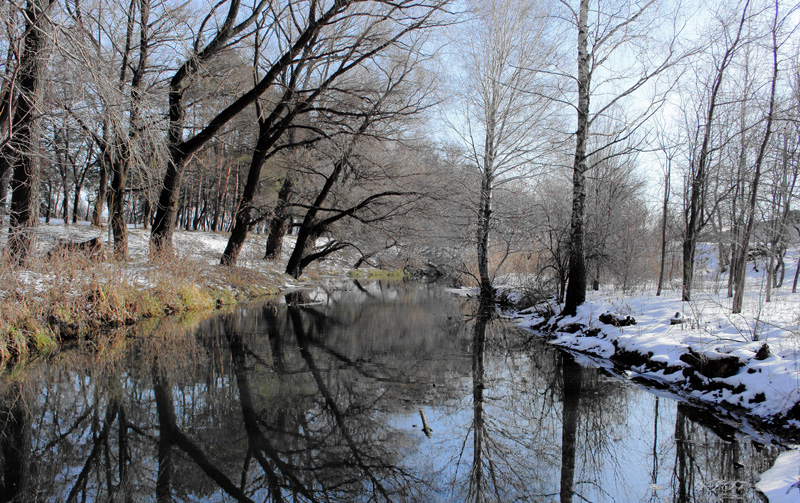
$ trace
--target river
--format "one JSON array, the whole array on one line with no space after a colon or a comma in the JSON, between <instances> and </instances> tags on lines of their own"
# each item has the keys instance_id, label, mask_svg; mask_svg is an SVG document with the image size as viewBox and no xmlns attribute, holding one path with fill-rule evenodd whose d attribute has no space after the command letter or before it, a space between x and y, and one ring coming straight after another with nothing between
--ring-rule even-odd
<instances>
[{"instance_id":1,"label":"river","mask_svg":"<svg viewBox=\"0 0 800 503\"><path fill-rule=\"evenodd\" d=\"M331 282L328 286L245 307L191 325L164 319L152 333L66 352L49 362L35 363L10 375L2 384L0 417L3 478L2 501L353 501L708 502L761 502L753 484L781 452L766 436L751 437L715 420L712 414L587 365L496 316L474 302L445 293L440 287L423 284Z\"/></svg>"}]
</instances>

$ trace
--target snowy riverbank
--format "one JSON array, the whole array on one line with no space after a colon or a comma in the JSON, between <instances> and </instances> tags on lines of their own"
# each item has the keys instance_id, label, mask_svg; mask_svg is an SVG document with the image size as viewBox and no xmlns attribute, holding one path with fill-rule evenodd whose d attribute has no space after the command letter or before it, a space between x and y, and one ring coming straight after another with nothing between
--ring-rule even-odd
<instances>
[{"instance_id":1,"label":"snowy riverbank","mask_svg":"<svg viewBox=\"0 0 800 503\"><path fill-rule=\"evenodd\" d=\"M689 401L704 403L724 412L740 431L755 433L754 422L785 439L798 443L800 432L800 294L791 291L799 251L795 247L787 256L786 282L780 289L772 289L770 302L766 302L764 274L749 263L747 290L742 314L731 314L731 299L727 298L725 284L715 280L713 267L704 271L705 280L694 293L694 301L682 302L678 289L665 292L656 298L654 291L622 292L612 290L588 292L587 301L573 317L558 317L558 306L553 306L556 315L545 320L542 305L506 314L521 326L546 336L555 345L587 355L632 380L644 381L649 385L665 388ZM771 503L800 501L800 447L794 446L781 456L773 469L763 475L758 488L769 497ZM515 285L500 287L514 297ZM622 327L627 317L634 319L636 323Z\"/></svg>"}]
</instances>

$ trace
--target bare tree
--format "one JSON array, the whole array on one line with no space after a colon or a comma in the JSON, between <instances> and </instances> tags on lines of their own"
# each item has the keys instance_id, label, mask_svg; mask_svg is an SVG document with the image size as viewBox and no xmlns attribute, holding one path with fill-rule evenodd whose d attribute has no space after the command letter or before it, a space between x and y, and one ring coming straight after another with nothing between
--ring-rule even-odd
<instances>
[{"instance_id":1,"label":"bare tree","mask_svg":"<svg viewBox=\"0 0 800 503\"><path fill-rule=\"evenodd\" d=\"M688 190L688 203L685 209L685 232L683 244L683 271L682 298L685 302L691 300L691 295L694 272L694 261L699 234L709 217L706 204L706 198L711 156L714 146L712 145L713 125L717 115L722 86L728 69L739 47L744 27L749 15L749 0L744 5L738 22L732 30L728 23L722 22L722 53L713 57L713 69L707 91L708 95L705 99L705 105L694 135L694 147L690 160L690 174Z\"/></svg>"},{"instance_id":2,"label":"bare tree","mask_svg":"<svg viewBox=\"0 0 800 503\"><path fill-rule=\"evenodd\" d=\"M364 72L354 76L347 85L339 84L338 91L316 108L325 122L319 124L327 138L317 146L318 167L308 167L310 172L321 180L321 186L312 186L307 202L298 201L292 205L303 212L295 245L286 265L286 273L297 278L309 264L347 247L359 248L352 238L358 235L333 234L334 226L340 226L347 221L355 221L372 227L407 213L423 194L409 183L416 177L414 171L399 169L398 163L381 154L382 145L402 140L402 125L430 106L430 84L421 79L419 73L419 55L401 52L384 57L369 69L378 75L369 79ZM328 238L324 245L317 247L317 239L327 233Z\"/></svg>"},{"instance_id":3,"label":"bare tree","mask_svg":"<svg viewBox=\"0 0 800 503\"><path fill-rule=\"evenodd\" d=\"M800 176L800 165L797 161L798 145L795 137L790 139L790 132L796 128L786 123L777 143L778 157L775 168L771 172L772 177L770 191L770 209L766 213L768 220L766 227L766 234L763 239L768 256L766 302L771 302L771 288L778 288L783 285L786 269L784 260L791 229L790 224L791 210Z\"/></svg>"},{"instance_id":4,"label":"bare tree","mask_svg":"<svg viewBox=\"0 0 800 503\"><path fill-rule=\"evenodd\" d=\"M660 232L661 243L660 250L660 260L658 282L656 296L660 296L662 292L664 280L667 245L667 230L669 202L671 187L672 164L676 153L673 145L669 145L662 136L659 140L659 149L663 154L664 186Z\"/></svg>"},{"instance_id":5,"label":"bare tree","mask_svg":"<svg viewBox=\"0 0 800 503\"><path fill-rule=\"evenodd\" d=\"M231 237L221 260L223 264L234 264L247 234L248 227L253 224L253 200L256 194L264 161L278 149L293 146L292 140L279 146L279 140L292 128L314 128L308 121L298 120L305 114L313 112L325 114L332 110L314 110L314 103L346 75L392 48L397 52L402 48L411 55L399 63L387 60L386 78L390 83L388 93L395 93L399 84L412 72L418 60L414 54L418 49L416 39L418 32L436 25L439 21L436 15L443 2L435 2L425 7L406 10L402 2L387 6L379 3L362 7L361 15L366 16L366 22L345 18L330 26L319 29L305 45L297 60L285 68L283 78L278 81L280 97L270 110L257 101L259 133L242 198L239 202ZM365 128L370 126L375 117L368 110L365 114ZM299 141L308 143L329 133L323 132ZM294 41L290 38L280 42L280 47L290 47ZM386 114L386 110L376 110L381 118ZM341 109L340 114L346 117L351 112ZM408 110L403 109L397 115L407 114ZM380 67L372 67L377 73L381 73ZM344 31L339 23L350 28ZM400 54L393 54L394 59L400 58ZM384 104L379 98L376 103Z\"/></svg>"},{"instance_id":6,"label":"bare tree","mask_svg":"<svg viewBox=\"0 0 800 503\"><path fill-rule=\"evenodd\" d=\"M13 171L10 185L12 192L8 246L7 251L12 261L22 263L31 251L33 243L33 230L38 218L39 148L39 119L40 115L48 41L52 28L49 10L56 0L28 0L23 13L25 21L25 31L21 41L21 50L18 55L19 67L13 86L16 90L8 90L12 95L16 94L16 102L13 107L13 116L9 130L9 141L3 147L3 157L12 159L10 167Z\"/></svg>"},{"instance_id":7,"label":"bare tree","mask_svg":"<svg viewBox=\"0 0 800 503\"><path fill-rule=\"evenodd\" d=\"M585 251L586 260L594 269L593 290L599 290L601 271L610 274L625 289L635 280L641 279L643 275L640 266L645 241L647 213L642 196L644 183L637 173L639 148L633 139L629 142L607 145L601 150L595 150L588 161L589 168L586 178L587 185Z\"/></svg>"},{"instance_id":8,"label":"bare tree","mask_svg":"<svg viewBox=\"0 0 800 503\"><path fill-rule=\"evenodd\" d=\"M253 22L266 2L260 2L245 22L234 25L236 14L232 9L227 20L210 43L201 48L198 40L195 54L183 64L170 80L170 105L168 146L169 160L151 234L151 251L155 254L170 253L183 171L188 158L218 133L225 124L270 89L274 89L280 75L293 65L323 29L335 26L348 36L350 48L343 51L350 54L348 60L358 59L364 49L368 52L381 44L385 32L375 33L370 27L373 23L394 27L394 33L413 31L447 4L447 0L375 0L368 2L352 0L338 0L327 2L292 0L271 10L291 12L286 19L288 26L279 25L271 27L274 33L293 33L288 44L274 44L279 50L272 57L261 80L211 119L195 134L184 140L184 117L186 105L183 98L185 88L197 72L199 64L217 54L230 40ZM274 142L291 122L293 115L280 115L284 108L280 106L273 120L280 125Z\"/></svg>"},{"instance_id":9,"label":"bare tree","mask_svg":"<svg viewBox=\"0 0 800 503\"><path fill-rule=\"evenodd\" d=\"M679 53L675 43L675 33L680 30L676 23L672 25L668 40L659 57L627 58L634 64L622 64L619 59L620 52L641 50L646 44L637 43L649 38L653 41L660 30L656 29L654 0L643 2L622 1L606 5L592 6L591 0L581 0L576 8L566 0L561 0L569 23L577 29L577 63L574 72L556 71L572 80L576 87L576 99L572 101L565 99L577 112L573 166L573 198L571 224L569 277L563 314L574 315L578 306L585 301L587 277L585 242L586 204L588 160L592 153L588 150L592 126L599 118L608 119L611 111L617 109L630 97L644 91L658 77L674 66L685 55ZM605 140L595 143L596 149L624 141L651 116L668 90L668 86L649 99L649 104L637 111L638 117L624 117L611 134L606 133ZM601 91L604 95L594 107L590 109L590 98Z\"/></svg>"},{"instance_id":10,"label":"bare tree","mask_svg":"<svg viewBox=\"0 0 800 503\"><path fill-rule=\"evenodd\" d=\"M538 72L551 52L545 42L546 14L542 5L532 2L513 2L505 0L475 3L475 18L463 26L459 26L457 35L467 42L456 45L460 57L466 55L456 92L461 97L450 122L464 147L467 162L480 173L475 212L475 242L477 250L477 280L480 287L481 296L490 299L494 297L493 281L498 261L494 262L495 270L490 271L492 243L497 237L496 223L499 215L494 207L494 192L502 185L532 175L538 164L535 160L548 138L542 132L551 101L545 96L542 73Z\"/></svg>"},{"instance_id":11,"label":"bare tree","mask_svg":"<svg viewBox=\"0 0 800 503\"><path fill-rule=\"evenodd\" d=\"M151 236L151 253L158 255L172 253L172 236L175 226L182 178L187 160L207 142L215 136L224 125L250 104L269 87L276 75L270 73L254 88L218 113L200 131L185 139L186 105L185 95L203 65L216 57L242 34L251 27L267 4L267 0L257 0L248 13L241 12L241 1L234 0L230 4L224 19L218 27L210 33L206 30L209 23L216 21L217 10L221 4L217 4L210 9L195 37L190 53L182 62L169 79L167 141L168 159L162 187L157 206ZM282 60L286 66L298 52L294 47L285 53ZM324 13L331 16L339 9L335 5L332 13Z\"/></svg>"},{"instance_id":12,"label":"bare tree","mask_svg":"<svg viewBox=\"0 0 800 503\"><path fill-rule=\"evenodd\" d=\"M754 165L754 174L750 186L750 193L749 204L746 210L741 243L737 248L739 253L738 263L745 264L750 240L755 225L758 190L765 157L770 140L775 113L776 89L779 68L778 59L779 46L778 39L780 26L780 3L776 0L774 6L774 16L771 28L771 42L772 70L768 105L764 119L764 132ZM741 312L744 292L746 267L740 267L735 278L732 312L736 314Z\"/></svg>"}]
</instances>

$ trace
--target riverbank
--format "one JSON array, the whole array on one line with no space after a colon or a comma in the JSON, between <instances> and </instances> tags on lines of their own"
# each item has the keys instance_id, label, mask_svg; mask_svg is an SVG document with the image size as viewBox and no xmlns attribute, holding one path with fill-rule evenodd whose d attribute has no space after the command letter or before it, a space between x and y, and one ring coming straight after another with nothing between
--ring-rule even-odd
<instances>
[{"instance_id":1,"label":"riverbank","mask_svg":"<svg viewBox=\"0 0 800 503\"><path fill-rule=\"evenodd\" d=\"M612 292L592 292L575 317L544 316L534 308L507 313L517 324L549 339L552 344L594 358L593 364L647 386L666 389L688 401L713 406L732 427L731 431L745 431L758 440L761 436L759 429L773 433L789 450L779 457L772 469L762 475L757 487L773 503L800 501L800 445L800 360L800 330L798 326L798 295L788 292L776 292L770 303L761 302L755 292L750 292L743 315L731 316L729 300L708 292L696 296L696 301L682 302L678 292L669 292L660 297L645 294L634 297L618 297ZM730 432L714 431L724 436Z\"/></svg>"},{"instance_id":2,"label":"riverbank","mask_svg":"<svg viewBox=\"0 0 800 503\"><path fill-rule=\"evenodd\" d=\"M624 369L629 378L645 381L681 394L691 401L708 403L737 412L798 440L800 433L800 331L798 327L797 294L778 292L770 303L757 303L753 297L741 315L730 315L730 299L708 293L698 294L693 302L681 302L679 292L666 292L663 296L647 295L617 297L611 292L593 292L587 303L581 306L576 316L561 317L556 311L552 316L545 316L531 308L507 314L521 326L546 336L552 344L605 360L615 367Z\"/></svg>"},{"instance_id":3,"label":"riverbank","mask_svg":"<svg viewBox=\"0 0 800 503\"><path fill-rule=\"evenodd\" d=\"M267 262L263 258L266 236L254 235L247 240L236 268L217 265L229 237L224 233L176 231L174 236L175 258L156 263L148 255L149 229L129 228L129 259L124 261L109 260L113 252L107 229L92 228L86 222L65 226L61 220L36 226L35 252L24 268L0 263L0 366L25 358L52 353L69 341L91 339L116 329L134 325L143 320L177 314L209 312L227 306L273 295L299 287L300 283L281 272L283 262ZM84 250L62 250L48 257L48 252L57 248L58 243L85 242L95 238L103 243L104 261ZM324 274L323 270L311 269L309 275Z\"/></svg>"},{"instance_id":4,"label":"riverbank","mask_svg":"<svg viewBox=\"0 0 800 503\"><path fill-rule=\"evenodd\" d=\"M581 306L575 316L561 316L559 306L551 301L531 306L519 305L503 314L537 336L546 337L552 344L586 356L595 365L651 387L665 389L692 403L700 403L717 409L737 431L752 432L754 438L760 438L757 430L770 432L790 448L775 469L762 477L763 492L768 493L770 502L800 501L800 473L795 462L800 456L800 432L800 293L792 293L792 283L800 250L796 246L787 254L784 286L770 290L770 302L766 301L766 283L763 264L749 263L746 292L741 314L732 314L725 281L714 266L710 253L700 259L701 267L692 301L682 302L679 288L668 289L656 297L654 288L625 293L614 289L587 292L587 302ZM512 282L499 288L503 295L512 302L524 299L522 282Z\"/></svg>"},{"instance_id":5,"label":"riverbank","mask_svg":"<svg viewBox=\"0 0 800 503\"><path fill-rule=\"evenodd\" d=\"M497 288L515 307L504 313L523 327L547 337L552 344L598 358L626 370L629 377L646 381L681 393L691 400L712 404L744 413L753 419L800 434L800 292L792 294L792 282L800 255L800 247L794 247L787 253L784 285L771 289L767 303L765 268L761 263L749 262L742 313L731 314L732 299L727 297L726 276L718 273L712 249L699 252L696 284L691 301L681 301L680 284L665 289L660 297L655 295L655 288L643 287L637 290L624 292L611 286L597 291L587 291L587 302L579 307L576 316L562 316L558 305L551 301L530 306L524 303L524 282L508 280Z\"/></svg>"}]
</instances>

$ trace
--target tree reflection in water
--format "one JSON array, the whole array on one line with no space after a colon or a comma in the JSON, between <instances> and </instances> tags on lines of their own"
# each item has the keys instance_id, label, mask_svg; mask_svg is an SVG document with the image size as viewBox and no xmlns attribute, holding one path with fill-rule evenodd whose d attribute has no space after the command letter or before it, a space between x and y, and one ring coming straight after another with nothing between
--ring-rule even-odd
<instances>
[{"instance_id":1,"label":"tree reflection in water","mask_svg":"<svg viewBox=\"0 0 800 503\"><path fill-rule=\"evenodd\" d=\"M1 499L5 501L399 501L665 501L758 501L749 484L775 459L776 449L756 446L712 422L701 424L693 408L648 396L537 342L496 317L492 307L441 296L438 291L364 284L352 292L332 287L327 295L295 295L282 302L250 307L204 322L197 333L165 323L155 335L124 341L101 358L76 354L34 367L25 379L7 380L0 390ZM420 407L426 409L434 433L428 439L416 424Z\"/></svg>"}]
</instances>

